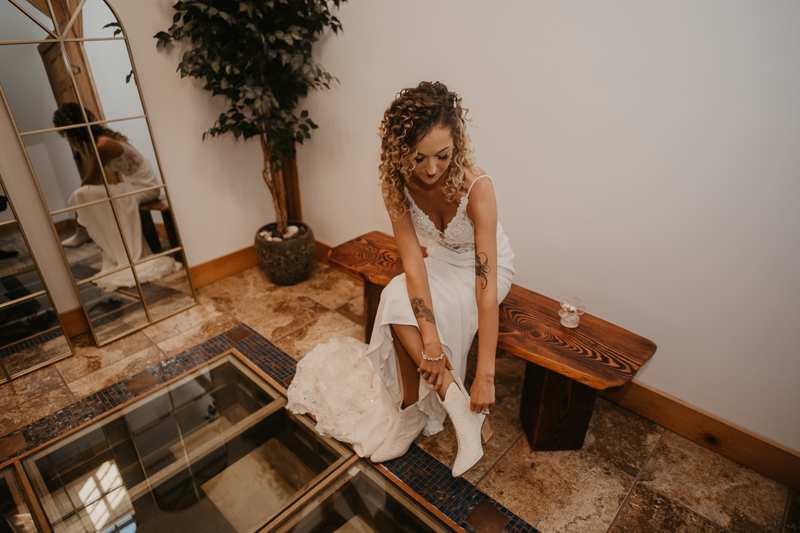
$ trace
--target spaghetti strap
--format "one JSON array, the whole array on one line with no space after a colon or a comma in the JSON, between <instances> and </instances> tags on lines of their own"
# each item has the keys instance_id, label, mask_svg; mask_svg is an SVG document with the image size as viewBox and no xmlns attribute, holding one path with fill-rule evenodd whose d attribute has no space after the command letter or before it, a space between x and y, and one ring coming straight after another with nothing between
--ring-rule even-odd
<instances>
[{"instance_id":1,"label":"spaghetti strap","mask_svg":"<svg viewBox=\"0 0 800 533\"><path fill-rule=\"evenodd\" d=\"M468 197L470 193L472 188L478 180L484 177L486 177L490 179L491 182L491 177L487 174L485 174L475 178L470 186L466 195Z\"/></svg>"}]
</instances>

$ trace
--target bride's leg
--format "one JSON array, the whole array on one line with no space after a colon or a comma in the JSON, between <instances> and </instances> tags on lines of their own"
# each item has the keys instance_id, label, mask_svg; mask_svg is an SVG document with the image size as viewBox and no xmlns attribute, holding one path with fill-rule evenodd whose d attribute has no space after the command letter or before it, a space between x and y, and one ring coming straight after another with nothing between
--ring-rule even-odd
<instances>
[{"instance_id":1,"label":"bride's leg","mask_svg":"<svg viewBox=\"0 0 800 533\"><path fill-rule=\"evenodd\" d=\"M416 384L418 384L418 369L422 359L422 353L423 345L421 336L419 331L415 326L401 325L392 325L395 339L399 338L400 342L395 342L395 348L399 344L401 344L406 355L405 359L410 360L413 364L412 369L417 378ZM449 370L445 369L442 385L438 391L440 398L444 400L447 389L454 381L452 374ZM415 399L418 392L418 385L415 393ZM406 382L405 375L403 372L404 383ZM398 350L398 361L401 360ZM401 365L401 372L405 371ZM406 392L406 388L404 384L404 393Z\"/></svg>"},{"instance_id":2,"label":"bride's leg","mask_svg":"<svg viewBox=\"0 0 800 533\"><path fill-rule=\"evenodd\" d=\"M403 409L416 403L419 398L419 382L420 376L416 368L418 368L399 339L395 329L396 325L392 325L393 334L392 334L395 351L403 389Z\"/></svg>"},{"instance_id":3,"label":"bride's leg","mask_svg":"<svg viewBox=\"0 0 800 533\"><path fill-rule=\"evenodd\" d=\"M374 462L381 462L397 458L405 454L418 435L423 431L428 419L427 415L419 408L419 384L420 376L417 370L417 366L401 341L402 337L398 334L397 325L391 325L394 349L403 390L403 397L402 408L398 411L396 422L388 433L379 447L372 454L370 459Z\"/></svg>"},{"instance_id":4,"label":"bride's leg","mask_svg":"<svg viewBox=\"0 0 800 533\"><path fill-rule=\"evenodd\" d=\"M458 452L453 467L453 477L459 477L476 464L484 454L481 444L481 429L486 415L472 412L470 408L470 401L466 391L457 385L451 388L455 382L451 372L445 368L442 386L437 390L442 402L442 406L449 415L455 429L458 443ZM422 340L418 328L411 326L394 325L393 330L417 368L422 360Z\"/></svg>"}]
</instances>

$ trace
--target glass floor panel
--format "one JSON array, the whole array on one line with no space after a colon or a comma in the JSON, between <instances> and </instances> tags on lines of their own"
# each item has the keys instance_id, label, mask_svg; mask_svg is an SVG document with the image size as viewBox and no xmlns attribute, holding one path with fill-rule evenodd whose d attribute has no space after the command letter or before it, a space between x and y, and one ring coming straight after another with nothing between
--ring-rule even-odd
<instances>
[{"instance_id":1,"label":"glass floor panel","mask_svg":"<svg viewBox=\"0 0 800 533\"><path fill-rule=\"evenodd\" d=\"M35 533L39 531L36 527L12 467L8 467L0 471L0 533Z\"/></svg>"},{"instance_id":2,"label":"glass floor panel","mask_svg":"<svg viewBox=\"0 0 800 533\"><path fill-rule=\"evenodd\" d=\"M315 497L306 505L294 514L283 520L276 531L283 533L428 533L453 531L438 519L363 461L359 461Z\"/></svg>"},{"instance_id":3,"label":"glass floor panel","mask_svg":"<svg viewBox=\"0 0 800 533\"><path fill-rule=\"evenodd\" d=\"M256 375L234 355L228 355L159 390L24 459L23 466L54 532L125 532L256 532L354 455L348 447L317 435L309 418L295 416L285 409L286 399Z\"/></svg>"}]
</instances>

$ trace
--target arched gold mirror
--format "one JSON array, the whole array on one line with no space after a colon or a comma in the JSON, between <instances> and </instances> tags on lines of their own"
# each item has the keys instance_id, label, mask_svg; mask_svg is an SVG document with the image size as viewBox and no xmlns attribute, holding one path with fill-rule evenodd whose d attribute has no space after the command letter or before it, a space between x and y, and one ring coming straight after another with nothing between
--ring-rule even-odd
<instances>
[{"instance_id":1,"label":"arched gold mirror","mask_svg":"<svg viewBox=\"0 0 800 533\"><path fill-rule=\"evenodd\" d=\"M13 203L6 193L2 175L0 175L0 384L72 355L72 348L64 332L36 262L30 251L27 238L18 221Z\"/></svg>"},{"instance_id":2,"label":"arched gold mirror","mask_svg":"<svg viewBox=\"0 0 800 533\"><path fill-rule=\"evenodd\" d=\"M0 0L0 88L49 212L97 343L102 345L196 304L196 300L161 167L123 26L105 0Z\"/></svg>"}]
</instances>

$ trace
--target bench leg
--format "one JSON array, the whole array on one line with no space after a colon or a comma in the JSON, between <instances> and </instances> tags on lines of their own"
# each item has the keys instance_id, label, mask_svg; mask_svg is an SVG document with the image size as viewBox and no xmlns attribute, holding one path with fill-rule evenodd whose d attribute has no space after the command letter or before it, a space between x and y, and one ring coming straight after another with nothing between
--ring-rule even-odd
<instances>
[{"instance_id":1,"label":"bench leg","mask_svg":"<svg viewBox=\"0 0 800 533\"><path fill-rule=\"evenodd\" d=\"M371 337L383 287L365 280L364 285L364 302L365 324L365 342L369 344Z\"/></svg>"},{"instance_id":2,"label":"bench leg","mask_svg":"<svg viewBox=\"0 0 800 533\"><path fill-rule=\"evenodd\" d=\"M520 417L531 449L537 451L577 450L582 447L591 417L597 393L595 389L532 363L527 362L521 402Z\"/></svg>"},{"instance_id":3,"label":"bench leg","mask_svg":"<svg viewBox=\"0 0 800 533\"><path fill-rule=\"evenodd\" d=\"M143 235L150 248L152 253L158 253L162 251L162 248L160 242L150 211L143 211L139 211Z\"/></svg>"},{"instance_id":4,"label":"bench leg","mask_svg":"<svg viewBox=\"0 0 800 533\"><path fill-rule=\"evenodd\" d=\"M162 217L165 229L171 249L180 247L180 242L178 238L173 218L172 219L171 210L168 209L162 213ZM183 260L181 252L176 252L172 255L176 261L182 262Z\"/></svg>"}]
</instances>

